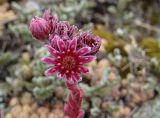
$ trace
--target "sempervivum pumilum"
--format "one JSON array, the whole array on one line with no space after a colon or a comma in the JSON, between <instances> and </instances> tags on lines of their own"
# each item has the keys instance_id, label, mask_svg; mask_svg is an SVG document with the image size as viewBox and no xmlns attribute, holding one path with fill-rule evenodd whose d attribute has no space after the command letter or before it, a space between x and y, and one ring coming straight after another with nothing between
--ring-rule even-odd
<instances>
[{"instance_id":1,"label":"sempervivum pumilum","mask_svg":"<svg viewBox=\"0 0 160 118\"><path fill-rule=\"evenodd\" d=\"M41 22L35 22L35 21L34 17L31 21L30 26L30 30L34 38L41 39L48 37L48 43L46 46L51 56L42 58L42 62L52 65L50 68L45 71L45 75L51 75L57 73L59 79L60 78L65 78L66 85L69 90L70 90L70 94L64 108L65 113L71 118L83 118L84 116L84 112L81 108L82 99L83 97L83 93L82 89L78 86L78 82L82 81L81 77L81 73L87 73L89 70L83 65L95 59L97 57L95 56L99 49L101 44L101 40L99 37L95 36L88 32L79 32L77 27L75 26L70 26L68 22L64 21L58 21L56 17L52 16L50 10L46 10L43 16L43 18L39 18Z\"/></svg>"},{"instance_id":2,"label":"sempervivum pumilum","mask_svg":"<svg viewBox=\"0 0 160 118\"><path fill-rule=\"evenodd\" d=\"M52 56L53 57L46 57L42 58L42 61L45 63L49 64L53 64L54 66L45 71L45 75L50 75L56 72L58 72L59 77L65 77L68 81L72 82L71 81L77 82L81 80L80 73L84 73L88 72L88 69L82 65L89 62L95 59L95 56L87 56L85 55L91 51L91 48L86 46L87 47L83 47L77 50L77 40L76 38L72 40L64 41L58 36L55 36L54 39L57 44L58 48L58 50L55 49L51 46L49 45L45 46L49 49L48 50Z\"/></svg>"}]
</instances>

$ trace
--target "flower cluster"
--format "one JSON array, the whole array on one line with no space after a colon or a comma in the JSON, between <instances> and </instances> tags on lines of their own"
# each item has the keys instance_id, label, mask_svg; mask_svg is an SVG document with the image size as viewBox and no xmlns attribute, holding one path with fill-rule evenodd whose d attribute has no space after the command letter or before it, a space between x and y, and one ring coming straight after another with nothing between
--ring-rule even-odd
<instances>
[{"instance_id":1,"label":"flower cluster","mask_svg":"<svg viewBox=\"0 0 160 118\"><path fill-rule=\"evenodd\" d=\"M30 26L30 30L32 34L33 37L37 39L42 41L44 40L48 40L49 44L46 45L47 48L51 55L51 57L45 57L41 59L44 63L53 65L52 67L45 71L45 75L51 75L55 73L57 73L58 77L62 78L66 78L67 81L77 82L81 80L80 74L83 73L87 73L88 69L85 67L83 65L95 59L95 55L99 49L100 47L101 41L99 37L95 36L88 32L80 32L76 26L71 26L68 22L64 21L59 21L55 16L51 15L51 14L50 10L46 10L42 18L34 17L31 21Z\"/></svg>"},{"instance_id":2,"label":"flower cluster","mask_svg":"<svg viewBox=\"0 0 160 118\"><path fill-rule=\"evenodd\" d=\"M30 30L31 32L33 37L40 41L47 40L48 42L47 46L46 47L50 53L51 57L45 57L41 59L44 63L52 65L52 67L51 67L45 71L45 75L51 75L57 72L58 78L66 78L66 85L70 92L67 103L65 105L64 110L67 115L71 118L83 118L84 116L84 112L81 108L82 101L83 95L83 91L78 86L78 82L82 80L80 74L83 73L87 73L89 70L83 65L95 59L96 57L95 55L99 49L101 44L101 41L99 37L95 36L88 32L80 32L76 26L70 26L68 22L64 21L59 21L56 17L51 15L50 10L46 10L42 18L34 17L31 21L30 26Z\"/></svg>"}]
</instances>

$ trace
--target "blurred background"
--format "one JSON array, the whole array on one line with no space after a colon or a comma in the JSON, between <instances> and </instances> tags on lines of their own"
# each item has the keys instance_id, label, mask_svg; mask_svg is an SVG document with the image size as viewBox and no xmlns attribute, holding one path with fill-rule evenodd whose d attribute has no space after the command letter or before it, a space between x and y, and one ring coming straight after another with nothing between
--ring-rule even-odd
<instances>
[{"instance_id":1,"label":"blurred background","mask_svg":"<svg viewBox=\"0 0 160 118\"><path fill-rule=\"evenodd\" d=\"M67 97L68 92L63 81L57 80L55 76L48 77L46 78L43 73L47 66L40 61L41 57L48 55L47 50L43 47L43 43L40 43L33 39L28 28L30 20L35 16L41 16L46 8L51 8L53 14L57 16L61 20L66 20L82 29L86 31L90 31L102 38L102 45L100 51L97 55L97 60L87 65L90 71L89 73L83 76L83 80L80 84L84 91L83 109L85 110L85 118L160 118L160 51L160 0L0 0L0 108L5 118L68 118L63 111L63 107Z\"/></svg>"}]
</instances>

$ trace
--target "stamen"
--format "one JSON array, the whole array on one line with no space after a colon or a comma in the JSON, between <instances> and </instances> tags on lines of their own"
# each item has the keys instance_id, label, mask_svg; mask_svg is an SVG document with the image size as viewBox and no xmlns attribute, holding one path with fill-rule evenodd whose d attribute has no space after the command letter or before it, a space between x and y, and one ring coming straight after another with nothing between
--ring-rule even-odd
<instances>
[{"instance_id":1,"label":"stamen","mask_svg":"<svg viewBox=\"0 0 160 118\"><path fill-rule=\"evenodd\" d=\"M74 57L70 56L65 56L67 57L64 57L62 61L62 65L67 69L69 70L73 69L76 65L76 61L75 61Z\"/></svg>"},{"instance_id":2,"label":"stamen","mask_svg":"<svg viewBox=\"0 0 160 118\"><path fill-rule=\"evenodd\" d=\"M81 62L79 62L79 64L84 64Z\"/></svg>"},{"instance_id":3,"label":"stamen","mask_svg":"<svg viewBox=\"0 0 160 118\"><path fill-rule=\"evenodd\" d=\"M74 71L71 71L72 74L74 74Z\"/></svg>"},{"instance_id":4,"label":"stamen","mask_svg":"<svg viewBox=\"0 0 160 118\"><path fill-rule=\"evenodd\" d=\"M70 49L68 49L67 52L70 52Z\"/></svg>"},{"instance_id":5,"label":"stamen","mask_svg":"<svg viewBox=\"0 0 160 118\"><path fill-rule=\"evenodd\" d=\"M62 64L60 63L56 64L59 66Z\"/></svg>"},{"instance_id":6,"label":"stamen","mask_svg":"<svg viewBox=\"0 0 160 118\"><path fill-rule=\"evenodd\" d=\"M57 59L60 59L62 57L58 56Z\"/></svg>"}]
</instances>

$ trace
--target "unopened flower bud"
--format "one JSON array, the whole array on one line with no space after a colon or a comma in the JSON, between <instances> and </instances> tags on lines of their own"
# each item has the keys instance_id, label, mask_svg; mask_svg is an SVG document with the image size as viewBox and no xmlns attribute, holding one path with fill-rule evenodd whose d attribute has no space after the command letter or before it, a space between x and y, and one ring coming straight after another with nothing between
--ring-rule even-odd
<instances>
[{"instance_id":1,"label":"unopened flower bud","mask_svg":"<svg viewBox=\"0 0 160 118\"><path fill-rule=\"evenodd\" d=\"M95 36L88 32L82 32L78 38L78 47L82 47L86 46L91 47L91 52L87 54L94 55L99 51L99 50L101 43L101 39L97 36Z\"/></svg>"},{"instance_id":2,"label":"unopened flower bud","mask_svg":"<svg viewBox=\"0 0 160 118\"><path fill-rule=\"evenodd\" d=\"M51 28L48 22L45 20L41 18L36 17L32 19L30 24L29 28L31 32L33 37L39 40L46 40L44 39L48 38L49 34L51 30Z\"/></svg>"},{"instance_id":3,"label":"unopened flower bud","mask_svg":"<svg viewBox=\"0 0 160 118\"><path fill-rule=\"evenodd\" d=\"M49 24L51 28L51 33L54 33L58 23L58 21L57 17L52 15L51 12L51 11L49 8L47 11L46 9L43 15L43 19L45 19Z\"/></svg>"}]
</instances>

